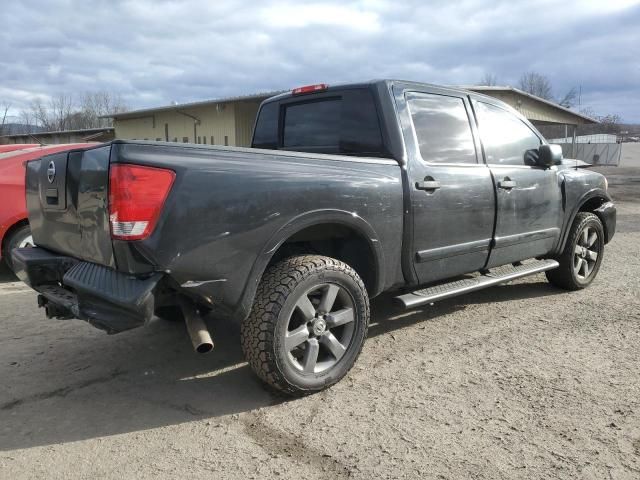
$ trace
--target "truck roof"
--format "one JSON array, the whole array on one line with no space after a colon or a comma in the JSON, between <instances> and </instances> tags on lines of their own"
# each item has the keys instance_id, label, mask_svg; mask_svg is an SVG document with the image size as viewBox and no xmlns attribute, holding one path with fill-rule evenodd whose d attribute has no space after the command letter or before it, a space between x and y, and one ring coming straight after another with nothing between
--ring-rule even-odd
<instances>
[{"instance_id":1,"label":"truck roof","mask_svg":"<svg viewBox=\"0 0 640 480\"><path fill-rule=\"evenodd\" d=\"M318 93L349 88L365 88L377 85L385 85L389 87L396 85L404 87L412 87L410 86L425 88L423 87L435 88L452 92L487 98L495 101L496 99L492 97L458 87L452 86L447 86L422 82L411 81L395 79L370 79L372 80L357 82L348 82L333 84L316 84L327 87L316 90ZM278 101L295 96L294 89L266 99L263 103L269 103L274 101ZM302 95L313 95L314 92L309 92Z\"/></svg>"}]
</instances>

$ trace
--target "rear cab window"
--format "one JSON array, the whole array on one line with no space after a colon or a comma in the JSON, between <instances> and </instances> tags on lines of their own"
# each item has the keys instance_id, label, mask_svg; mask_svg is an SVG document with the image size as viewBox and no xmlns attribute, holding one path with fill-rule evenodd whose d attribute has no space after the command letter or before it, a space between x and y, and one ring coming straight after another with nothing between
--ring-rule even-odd
<instances>
[{"instance_id":1,"label":"rear cab window","mask_svg":"<svg viewBox=\"0 0 640 480\"><path fill-rule=\"evenodd\" d=\"M391 157L384 144L379 117L373 95L368 88L353 88L313 94L294 96L264 104L260 110L257 118L252 145L255 148L275 149L293 151L361 156Z\"/></svg>"},{"instance_id":2,"label":"rear cab window","mask_svg":"<svg viewBox=\"0 0 640 480\"><path fill-rule=\"evenodd\" d=\"M406 97L421 157L426 163L461 164L477 164L476 150L469 117L463 98L438 94L415 92L407 92Z\"/></svg>"}]
</instances>

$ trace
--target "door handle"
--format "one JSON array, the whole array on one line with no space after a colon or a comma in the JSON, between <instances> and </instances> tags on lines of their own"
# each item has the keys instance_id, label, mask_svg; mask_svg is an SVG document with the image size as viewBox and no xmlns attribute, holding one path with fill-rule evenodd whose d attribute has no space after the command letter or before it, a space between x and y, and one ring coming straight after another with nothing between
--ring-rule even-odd
<instances>
[{"instance_id":1,"label":"door handle","mask_svg":"<svg viewBox=\"0 0 640 480\"><path fill-rule=\"evenodd\" d=\"M423 181L419 182L416 182L416 189L421 190L430 191L434 191L440 188L440 186L439 182L434 180L429 177Z\"/></svg>"},{"instance_id":2,"label":"door handle","mask_svg":"<svg viewBox=\"0 0 640 480\"><path fill-rule=\"evenodd\" d=\"M515 188L517 184L516 182L506 177L506 178L501 181L500 181L498 186L503 189L508 190Z\"/></svg>"}]
</instances>

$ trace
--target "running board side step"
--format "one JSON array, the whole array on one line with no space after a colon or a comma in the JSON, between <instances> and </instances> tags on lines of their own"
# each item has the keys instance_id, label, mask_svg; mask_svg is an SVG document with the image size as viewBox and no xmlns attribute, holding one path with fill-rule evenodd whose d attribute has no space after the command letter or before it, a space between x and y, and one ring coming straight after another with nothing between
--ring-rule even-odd
<instances>
[{"instance_id":1,"label":"running board side step","mask_svg":"<svg viewBox=\"0 0 640 480\"><path fill-rule=\"evenodd\" d=\"M487 273L474 277L451 282L422 289L395 297L394 300L402 305L406 308L410 308L434 302L508 282L523 277L535 274L559 267L559 262L549 259L544 260L538 260L516 265L507 265L493 269Z\"/></svg>"}]
</instances>

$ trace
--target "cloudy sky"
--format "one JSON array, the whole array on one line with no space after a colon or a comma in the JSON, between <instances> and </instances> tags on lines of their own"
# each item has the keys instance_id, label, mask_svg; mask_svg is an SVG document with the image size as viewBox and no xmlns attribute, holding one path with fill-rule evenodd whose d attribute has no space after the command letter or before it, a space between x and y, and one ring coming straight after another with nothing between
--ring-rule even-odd
<instances>
[{"instance_id":1,"label":"cloudy sky","mask_svg":"<svg viewBox=\"0 0 640 480\"><path fill-rule=\"evenodd\" d=\"M582 107L589 107L599 114L616 113L628 122L640 122L640 0L555 1L539 0L386 1L257 1L73 0L4 1L0 11L0 103L9 102L14 116L34 98L99 90L119 92L132 109L294 87L303 84L323 82L331 83L387 77L455 85L477 83L486 72L497 76L499 84L516 85L523 71L535 71L548 76L558 97L574 86L582 86Z\"/></svg>"}]
</instances>

